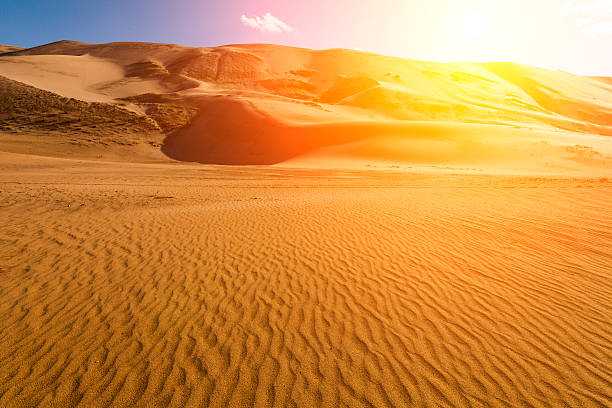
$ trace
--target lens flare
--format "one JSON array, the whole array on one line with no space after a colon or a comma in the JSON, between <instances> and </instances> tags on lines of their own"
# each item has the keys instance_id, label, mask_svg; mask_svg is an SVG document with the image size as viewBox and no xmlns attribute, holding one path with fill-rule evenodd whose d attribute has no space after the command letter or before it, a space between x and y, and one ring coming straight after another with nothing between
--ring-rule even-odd
<instances>
[{"instance_id":1,"label":"lens flare","mask_svg":"<svg viewBox=\"0 0 612 408\"><path fill-rule=\"evenodd\" d=\"M475 10L471 10L464 13L461 19L461 28L466 38L471 40L479 38L486 35L486 31L487 26L486 19L483 13L479 11Z\"/></svg>"}]
</instances>

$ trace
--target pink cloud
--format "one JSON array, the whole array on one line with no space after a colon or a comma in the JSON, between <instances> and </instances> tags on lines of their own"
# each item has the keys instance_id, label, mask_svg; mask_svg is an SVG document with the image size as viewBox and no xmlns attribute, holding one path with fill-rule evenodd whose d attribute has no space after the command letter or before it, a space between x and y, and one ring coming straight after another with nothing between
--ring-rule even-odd
<instances>
[{"instance_id":1,"label":"pink cloud","mask_svg":"<svg viewBox=\"0 0 612 408\"><path fill-rule=\"evenodd\" d=\"M241 15L241 22L246 26L252 28L257 29L263 32L274 32L278 33L283 32L292 32L296 30L293 27L274 16L268 12L261 16L248 17L245 15Z\"/></svg>"}]
</instances>

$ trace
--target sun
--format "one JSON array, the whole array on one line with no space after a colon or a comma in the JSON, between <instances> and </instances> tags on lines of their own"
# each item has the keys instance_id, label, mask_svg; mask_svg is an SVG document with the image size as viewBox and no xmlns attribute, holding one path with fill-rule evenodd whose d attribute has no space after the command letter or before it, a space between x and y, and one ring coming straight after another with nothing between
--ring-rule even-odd
<instances>
[{"instance_id":1,"label":"sun","mask_svg":"<svg viewBox=\"0 0 612 408\"><path fill-rule=\"evenodd\" d=\"M486 34L486 28L487 22L485 17L483 13L477 10L470 10L464 12L462 16L461 23L461 27L464 34L468 39L476 39L481 37Z\"/></svg>"}]
</instances>

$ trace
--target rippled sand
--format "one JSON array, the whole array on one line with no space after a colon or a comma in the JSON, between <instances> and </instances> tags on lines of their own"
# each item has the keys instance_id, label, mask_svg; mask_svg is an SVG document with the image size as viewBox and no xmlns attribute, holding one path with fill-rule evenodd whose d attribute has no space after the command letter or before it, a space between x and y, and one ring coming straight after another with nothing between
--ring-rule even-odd
<instances>
[{"instance_id":1,"label":"rippled sand","mask_svg":"<svg viewBox=\"0 0 612 408\"><path fill-rule=\"evenodd\" d=\"M386 171L331 171L273 168L89 162L0 153L0 406L119 406L311 406L602 407L611 406L612 311L612 184L606 179L533 178L439 174L423 175Z\"/></svg>"}]
</instances>

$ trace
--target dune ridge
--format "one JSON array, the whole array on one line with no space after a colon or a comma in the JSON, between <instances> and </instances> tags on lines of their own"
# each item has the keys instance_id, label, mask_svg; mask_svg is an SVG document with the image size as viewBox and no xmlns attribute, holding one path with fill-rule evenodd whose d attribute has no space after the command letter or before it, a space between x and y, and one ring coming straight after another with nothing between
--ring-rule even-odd
<instances>
[{"instance_id":1,"label":"dune ridge","mask_svg":"<svg viewBox=\"0 0 612 408\"><path fill-rule=\"evenodd\" d=\"M25 48L10 45L0 44L0 55L12 52L23 50Z\"/></svg>"},{"instance_id":2,"label":"dune ridge","mask_svg":"<svg viewBox=\"0 0 612 408\"><path fill-rule=\"evenodd\" d=\"M612 85L604 78L585 77L510 63L429 63L341 49L316 51L291 47L255 44L197 48L166 44L132 43L88 44L72 41L61 41L37 47L10 52L0 56L0 75L63 96L86 101L113 104L154 120L166 136L162 151L172 159L218 164L276 164L288 161L296 163L302 156L324 166L332 145L341 156L348 157L355 143L361 144L362 155L356 164L363 166L369 160L386 160L398 164L466 166L470 162L484 171L500 170L489 166L490 157L461 154L473 147L458 140L463 124L480 124L479 134L499 135L493 144L504 144L516 157L512 163L500 156L500 163L506 163L505 172L513 169L538 170L543 173L601 174L608 170L612 151L608 136L612 135ZM378 141L393 138L408 149L416 135L411 132L413 122L432 124L429 132L422 124L416 151L427 150L421 157L413 153L408 160L399 160L397 156L381 157ZM447 127L449 142L457 145L451 161L431 161L440 145L436 137L438 122L459 124L457 131ZM539 151L545 159L531 160L524 140L529 144L549 144L551 149ZM500 127L522 129L523 136L514 141ZM373 154L368 157L366 144L372 147ZM425 143L430 137L434 139L426 149ZM587 158L583 153L587 150L593 153ZM240 114L240 121L230 119Z\"/></svg>"}]
</instances>

